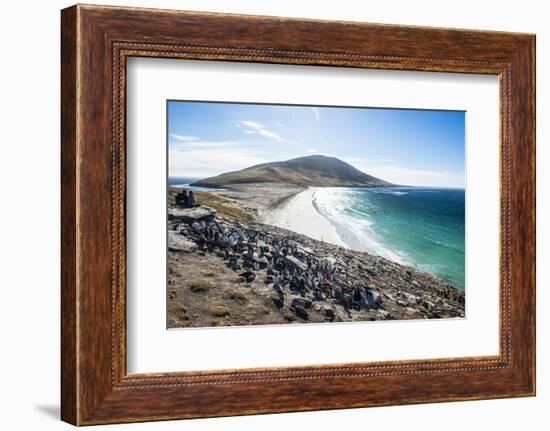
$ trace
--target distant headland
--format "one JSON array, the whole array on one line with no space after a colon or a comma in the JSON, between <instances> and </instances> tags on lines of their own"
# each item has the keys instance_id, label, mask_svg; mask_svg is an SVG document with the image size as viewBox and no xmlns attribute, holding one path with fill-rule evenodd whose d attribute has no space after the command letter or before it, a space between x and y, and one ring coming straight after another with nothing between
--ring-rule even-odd
<instances>
[{"instance_id":1,"label":"distant headland","mask_svg":"<svg viewBox=\"0 0 550 431\"><path fill-rule=\"evenodd\" d=\"M248 184L281 183L304 187L389 187L395 185L365 173L338 158L320 155L311 155L283 161L270 162L253 166L237 171L223 173L213 177L202 179L191 184L193 186L197 186L217 188L225 188L237 185Z\"/></svg>"}]
</instances>

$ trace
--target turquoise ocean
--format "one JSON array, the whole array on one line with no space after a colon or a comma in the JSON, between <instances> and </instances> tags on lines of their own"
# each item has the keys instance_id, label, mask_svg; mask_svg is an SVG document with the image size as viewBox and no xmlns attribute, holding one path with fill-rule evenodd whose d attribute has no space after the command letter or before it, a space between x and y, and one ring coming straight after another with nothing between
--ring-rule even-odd
<instances>
[{"instance_id":1,"label":"turquoise ocean","mask_svg":"<svg viewBox=\"0 0 550 431\"><path fill-rule=\"evenodd\" d=\"M315 191L313 203L317 210L330 221L343 241L352 249L366 251L434 274L463 290L465 285L465 189L397 187L389 188L320 188Z\"/></svg>"}]
</instances>

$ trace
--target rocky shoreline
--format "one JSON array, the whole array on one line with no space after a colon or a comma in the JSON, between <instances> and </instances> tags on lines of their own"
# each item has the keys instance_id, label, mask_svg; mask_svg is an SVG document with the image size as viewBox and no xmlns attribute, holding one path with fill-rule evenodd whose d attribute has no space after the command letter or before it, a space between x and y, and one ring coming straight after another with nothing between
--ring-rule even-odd
<instances>
[{"instance_id":1,"label":"rocky shoreline","mask_svg":"<svg viewBox=\"0 0 550 431\"><path fill-rule=\"evenodd\" d=\"M363 252L354 251L304 236L288 230L256 222L256 218L246 219L230 217L205 204L195 208L178 208L171 199L169 203L168 240L168 324L169 328L186 327L231 326L290 323L455 318L463 318L465 314L465 301L464 292L430 274Z\"/></svg>"}]
</instances>

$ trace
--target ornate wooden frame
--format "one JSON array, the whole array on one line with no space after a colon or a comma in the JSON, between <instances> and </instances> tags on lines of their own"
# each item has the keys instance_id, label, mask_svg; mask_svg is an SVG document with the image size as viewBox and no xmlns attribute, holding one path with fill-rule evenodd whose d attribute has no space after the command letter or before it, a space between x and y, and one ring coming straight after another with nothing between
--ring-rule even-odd
<instances>
[{"instance_id":1,"label":"ornate wooden frame","mask_svg":"<svg viewBox=\"0 0 550 431\"><path fill-rule=\"evenodd\" d=\"M340 22L78 5L62 11L61 43L62 47L62 184L62 377L61 416L64 421L77 425L359 407L535 395L535 35ZM436 360L343 364L322 366L127 375L125 364L125 66L127 57L136 56L389 69L493 74L500 76L501 136L501 258L500 355L493 357L444 358Z\"/></svg>"}]
</instances>

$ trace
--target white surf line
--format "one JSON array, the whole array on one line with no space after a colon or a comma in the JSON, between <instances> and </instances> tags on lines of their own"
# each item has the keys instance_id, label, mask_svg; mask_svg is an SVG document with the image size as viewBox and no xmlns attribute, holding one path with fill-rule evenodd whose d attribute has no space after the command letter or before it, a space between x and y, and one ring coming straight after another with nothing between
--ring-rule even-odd
<instances>
[{"instance_id":1,"label":"white surf line","mask_svg":"<svg viewBox=\"0 0 550 431\"><path fill-rule=\"evenodd\" d=\"M320 215L331 225L345 247L358 251L365 251L371 254L384 257L394 262L408 265L404 258L397 252L392 251L384 244L377 237L371 226L372 223L366 217L362 220L344 213L339 210L345 203L338 201L331 201L331 196L329 195L329 202L322 200L328 196L320 194L328 191L318 187L314 196L314 206ZM322 198L317 200L315 204L315 198Z\"/></svg>"},{"instance_id":2,"label":"white surf line","mask_svg":"<svg viewBox=\"0 0 550 431\"><path fill-rule=\"evenodd\" d=\"M307 236L313 239L326 242L347 248L349 248L341 239L333 225L321 214L317 210L313 204L315 189L309 188L297 194L278 207L264 214L262 218L262 222L268 224L287 229Z\"/></svg>"}]
</instances>

